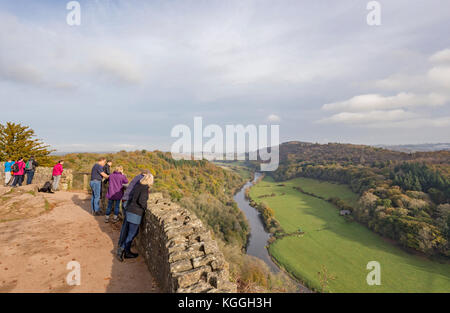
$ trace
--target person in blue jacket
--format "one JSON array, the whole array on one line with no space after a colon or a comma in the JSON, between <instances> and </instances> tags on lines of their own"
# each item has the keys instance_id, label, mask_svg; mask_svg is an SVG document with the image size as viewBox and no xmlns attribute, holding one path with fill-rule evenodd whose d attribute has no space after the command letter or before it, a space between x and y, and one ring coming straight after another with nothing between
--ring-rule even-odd
<instances>
[{"instance_id":1,"label":"person in blue jacket","mask_svg":"<svg viewBox=\"0 0 450 313\"><path fill-rule=\"evenodd\" d=\"M12 176L11 173L12 167L15 162L10 159L12 158L9 158L7 162L6 161L4 165L5 171L5 178L4 182L5 186L8 186L10 182Z\"/></svg>"}]
</instances>

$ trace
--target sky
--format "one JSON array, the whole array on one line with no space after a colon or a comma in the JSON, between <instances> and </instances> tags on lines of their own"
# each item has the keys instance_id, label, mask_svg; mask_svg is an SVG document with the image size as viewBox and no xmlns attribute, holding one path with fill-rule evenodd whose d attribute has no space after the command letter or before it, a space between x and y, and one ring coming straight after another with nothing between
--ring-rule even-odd
<instances>
[{"instance_id":1,"label":"sky","mask_svg":"<svg viewBox=\"0 0 450 313\"><path fill-rule=\"evenodd\" d=\"M203 125L280 125L280 141L298 140L323 143L334 142L365 144L404 144L450 142L450 1L388 0L380 1L381 26L369 26L367 22L367 0L322 1L280 0L236 0L80 1L80 26L70 26L67 22L67 1L0 0L0 124L10 121L27 125L34 129L38 136L60 152L105 151L148 149L168 150L176 139L170 136L172 127L182 123L192 128L195 115L203 118Z\"/></svg>"}]
</instances>

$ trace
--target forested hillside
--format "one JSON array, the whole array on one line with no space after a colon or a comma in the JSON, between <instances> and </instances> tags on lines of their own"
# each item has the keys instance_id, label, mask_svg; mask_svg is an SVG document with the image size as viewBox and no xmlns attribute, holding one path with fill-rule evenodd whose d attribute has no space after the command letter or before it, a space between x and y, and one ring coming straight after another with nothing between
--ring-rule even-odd
<instances>
[{"instance_id":1,"label":"forested hillside","mask_svg":"<svg viewBox=\"0 0 450 313\"><path fill-rule=\"evenodd\" d=\"M143 169L150 169L155 176L155 182L152 191L161 192L194 212L213 230L216 236L229 243L241 246L245 245L248 229L244 216L234 202L232 197L235 190L242 185L243 181L241 177L233 172L225 170L205 160L200 161L178 160L171 159L171 154L157 151L151 152L144 151L127 152L123 151L117 153L102 155L113 161L113 167L119 165L123 166L127 177L131 179ZM55 158L55 160L61 158L65 161L64 167L73 169L76 179L78 173L89 173L92 167L100 155L92 153L75 153Z\"/></svg>"},{"instance_id":2,"label":"forested hillside","mask_svg":"<svg viewBox=\"0 0 450 313\"><path fill-rule=\"evenodd\" d=\"M407 247L432 255L438 254L450 256L449 246L450 224L450 151L407 153L398 152L366 146L342 144L328 144L324 145L295 142L280 145L280 157L281 163L277 171L269 174L279 181L297 177L307 177L347 184L360 195L359 203L355 206L338 198L328 199L340 207L352 210L354 218L376 232L394 240Z\"/></svg>"}]
</instances>

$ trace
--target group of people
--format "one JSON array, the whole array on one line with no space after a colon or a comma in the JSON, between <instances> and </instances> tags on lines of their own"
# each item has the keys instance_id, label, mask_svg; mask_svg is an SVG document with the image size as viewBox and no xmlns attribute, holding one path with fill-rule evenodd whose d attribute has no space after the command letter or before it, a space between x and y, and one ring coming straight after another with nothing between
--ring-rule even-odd
<instances>
[{"instance_id":1,"label":"group of people","mask_svg":"<svg viewBox=\"0 0 450 313\"><path fill-rule=\"evenodd\" d=\"M20 157L17 161L14 161L10 158L5 162L4 167L4 185L7 186L12 185L10 186L14 187L22 186L25 180L26 175L26 184L28 185L32 184L36 169L40 164L35 160L34 156L30 156L30 158L25 162L24 158ZM39 191L43 190L47 192L52 192L58 189L60 180L63 172L63 167L64 161L60 160L53 168L52 173L52 182L47 182L42 189L41 187ZM45 186L49 184L48 188Z\"/></svg>"},{"instance_id":2,"label":"group of people","mask_svg":"<svg viewBox=\"0 0 450 313\"><path fill-rule=\"evenodd\" d=\"M135 258L139 255L131 251L131 246L134 239L138 233L140 224L143 216L147 208L147 203L150 187L153 183L154 179L150 171L146 170L143 171L129 182L125 174L122 166L116 166L111 174L112 162L103 157L92 167L90 185L92 192L91 206L93 215L100 215L100 202L102 195L102 184L107 184L107 191L105 196L108 201L105 217L105 222L109 223L111 212L114 210L112 221L116 223L119 219L120 205L122 203L123 222L119 238L117 253L118 260L122 262L126 258Z\"/></svg>"},{"instance_id":3,"label":"group of people","mask_svg":"<svg viewBox=\"0 0 450 313\"><path fill-rule=\"evenodd\" d=\"M16 161L12 161L12 159L8 159L4 166L4 172L5 176L4 184L5 186L12 185L12 187L22 186L26 174L27 178L26 184L32 184L36 168L38 166L38 162L34 158L34 156L32 156L25 162L23 157L21 157Z\"/></svg>"},{"instance_id":4,"label":"group of people","mask_svg":"<svg viewBox=\"0 0 450 313\"><path fill-rule=\"evenodd\" d=\"M112 210L114 213L112 220L113 224L119 220L120 206L122 203L123 222L119 238L117 253L117 257L121 262L126 258L135 258L139 255L131 251L131 246L134 239L137 236L142 218L147 208L147 203L150 187L155 179L149 170L145 170L135 177L129 182L127 178L124 174L124 170L122 166L116 166L112 171L112 162L103 157L98 159L91 171L90 185L92 192L91 206L93 215L100 215L100 202L102 197L106 197L107 201L105 220L108 224ZM13 187L21 186L24 180L24 176L27 175L27 185L32 183L35 171L38 164L32 155L26 163L22 157L16 161L8 160L5 164L5 185L12 184ZM52 170L52 181L47 181L42 188L38 188L40 192L53 192L58 190L60 180L64 170L63 168L64 160L59 160ZM106 192L101 193L105 188Z\"/></svg>"}]
</instances>

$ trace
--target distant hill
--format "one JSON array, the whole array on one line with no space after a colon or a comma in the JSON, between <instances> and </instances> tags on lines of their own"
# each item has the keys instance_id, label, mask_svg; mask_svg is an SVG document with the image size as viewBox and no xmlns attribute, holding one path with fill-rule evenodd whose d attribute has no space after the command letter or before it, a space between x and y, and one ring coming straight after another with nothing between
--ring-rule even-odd
<instances>
[{"instance_id":1,"label":"distant hill","mask_svg":"<svg viewBox=\"0 0 450 313\"><path fill-rule=\"evenodd\" d=\"M323 144L294 141L280 144L280 162L306 161L317 162L326 162L324 163L335 162L341 164L370 164L374 162L401 161L414 161L431 163L435 164L448 163L450 159L450 151L416 152L402 152L384 148L365 145L361 145L334 143Z\"/></svg>"},{"instance_id":2,"label":"distant hill","mask_svg":"<svg viewBox=\"0 0 450 313\"><path fill-rule=\"evenodd\" d=\"M376 147L379 147L395 151L404 152L423 152L440 151L444 150L446 151L450 151L450 143L436 143L430 144L424 143L426 144L422 144L400 145L376 145Z\"/></svg>"}]
</instances>

